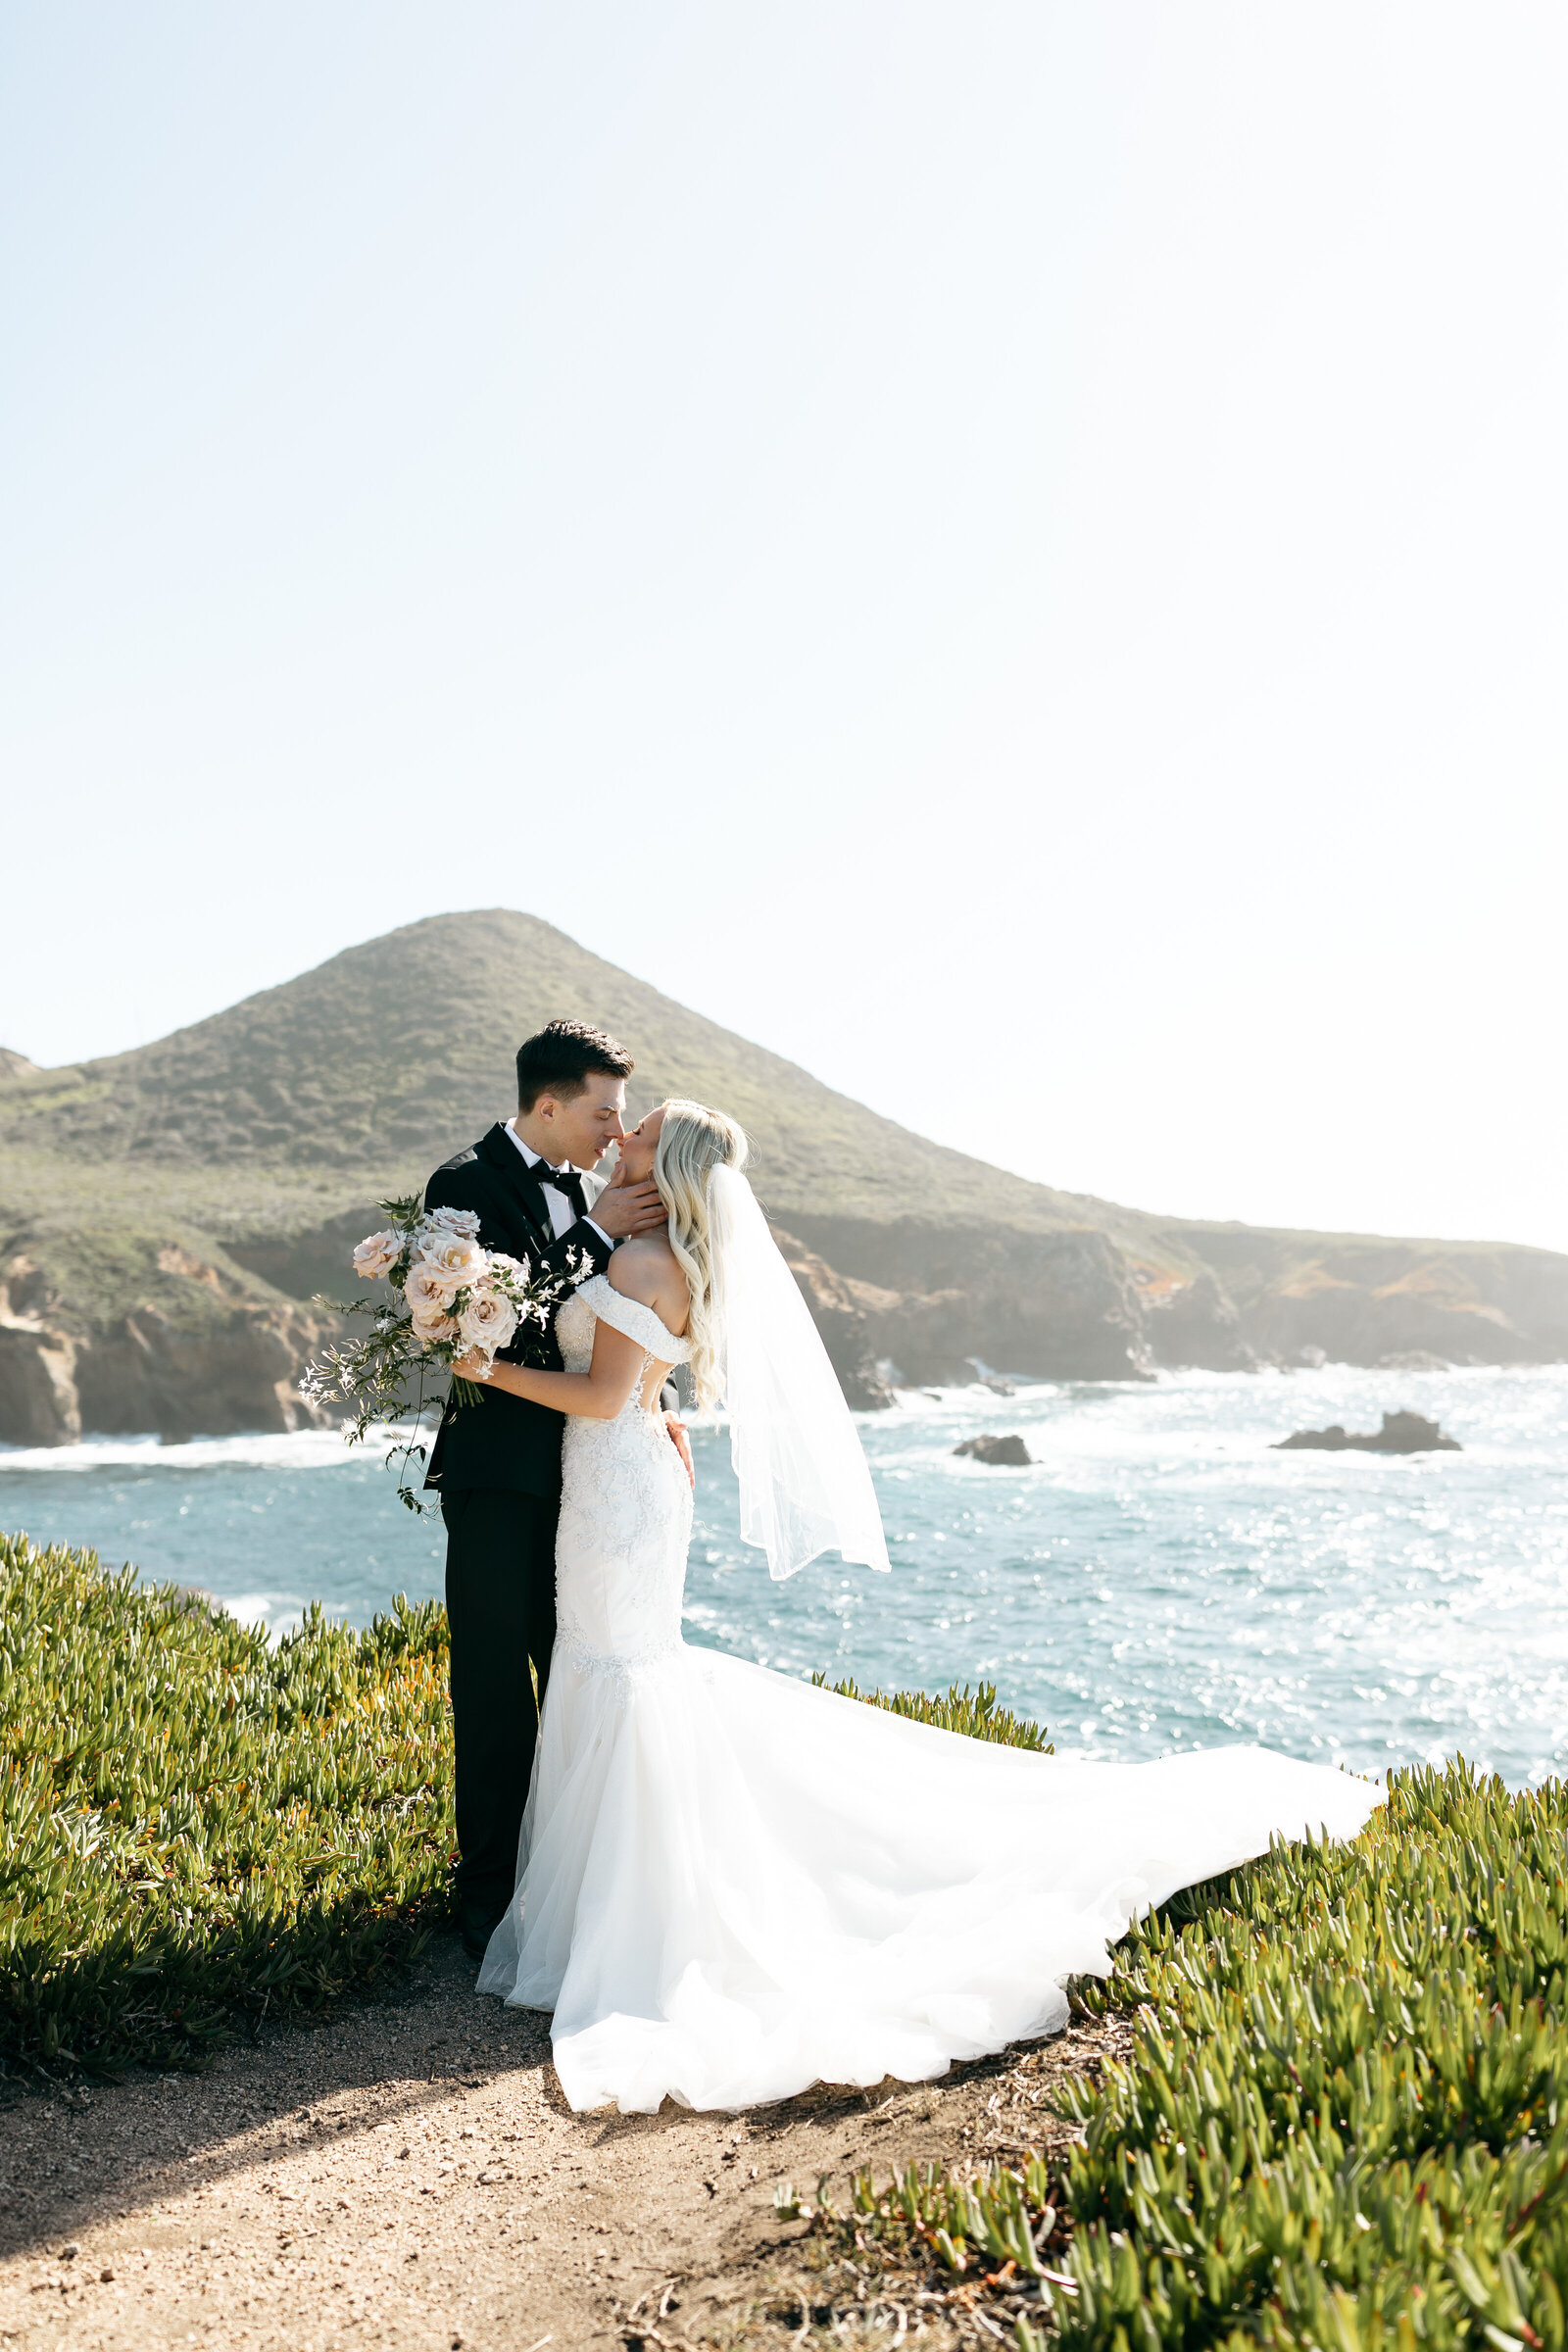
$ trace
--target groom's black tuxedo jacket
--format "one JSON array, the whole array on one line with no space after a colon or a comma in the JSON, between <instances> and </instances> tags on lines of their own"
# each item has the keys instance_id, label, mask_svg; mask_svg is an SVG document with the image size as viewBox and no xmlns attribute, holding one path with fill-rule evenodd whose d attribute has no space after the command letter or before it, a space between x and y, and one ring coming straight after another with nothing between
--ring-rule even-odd
<instances>
[{"instance_id":1,"label":"groom's black tuxedo jacket","mask_svg":"<svg viewBox=\"0 0 1568 2352\"><path fill-rule=\"evenodd\" d=\"M609 1264L612 1248L586 1220L579 1219L558 1239L553 1236L548 1195L499 1122L478 1143L436 1169L424 1191L425 1209L448 1206L478 1212L480 1245L565 1273L570 1252L587 1251L599 1273ZM497 1487L552 1497L560 1494L564 1415L495 1389L470 1405L447 1407L432 1449L424 1485L447 1494L469 1487ZM548 1365L562 1368L552 1324L543 1352ZM583 1190L590 1207L603 1187L602 1181L586 1175ZM501 1350L503 1359L523 1360L520 1346Z\"/></svg>"}]
</instances>

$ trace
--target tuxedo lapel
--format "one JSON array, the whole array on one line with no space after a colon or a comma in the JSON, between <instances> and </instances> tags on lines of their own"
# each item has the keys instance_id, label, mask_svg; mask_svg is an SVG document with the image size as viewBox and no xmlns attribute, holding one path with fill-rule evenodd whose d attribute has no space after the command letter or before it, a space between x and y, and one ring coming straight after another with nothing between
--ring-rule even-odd
<instances>
[{"instance_id":1,"label":"tuxedo lapel","mask_svg":"<svg viewBox=\"0 0 1568 2352\"><path fill-rule=\"evenodd\" d=\"M508 1136L504 1125L498 1122L481 1140L476 1154L491 1167L516 1200L529 1225L535 1229L535 1243L548 1245L553 1237L553 1223L543 1189L534 1177L528 1165Z\"/></svg>"}]
</instances>

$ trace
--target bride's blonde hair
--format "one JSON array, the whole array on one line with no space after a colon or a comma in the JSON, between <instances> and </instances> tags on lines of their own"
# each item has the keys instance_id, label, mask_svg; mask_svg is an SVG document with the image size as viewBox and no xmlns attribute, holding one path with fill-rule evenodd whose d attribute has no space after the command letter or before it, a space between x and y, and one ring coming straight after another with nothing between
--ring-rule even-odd
<instances>
[{"instance_id":1,"label":"bride's blonde hair","mask_svg":"<svg viewBox=\"0 0 1568 2352\"><path fill-rule=\"evenodd\" d=\"M727 1115L692 1101L675 1099L666 1102L654 1163L654 1179L667 1209L669 1243L687 1283L691 1302L687 1333L698 1408L712 1402L718 1394L719 1371L712 1328L713 1273L708 1188L710 1172L720 1164L741 1170L748 1157L748 1141L741 1127Z\"/></svg>"}]
</instances>

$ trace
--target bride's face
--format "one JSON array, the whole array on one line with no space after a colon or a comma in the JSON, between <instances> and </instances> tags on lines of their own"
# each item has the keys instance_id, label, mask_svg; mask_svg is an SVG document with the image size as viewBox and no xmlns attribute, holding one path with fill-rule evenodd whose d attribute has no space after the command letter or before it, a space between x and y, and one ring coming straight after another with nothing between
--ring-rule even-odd
<instances>
[{"instance_id":1,"label":"bride's face","mask_svg":"<svg viewBox=\"0 0 1568 2352\"><path fill-rule=\"evenodd\" d=\"M630 1181L641 1181L652 1175L660 1136L664 1116L664 1105L660 1105L646 1114L637 1127L623 1135L619 1144L619 1159Z\"/></svg>"}]
</instances>

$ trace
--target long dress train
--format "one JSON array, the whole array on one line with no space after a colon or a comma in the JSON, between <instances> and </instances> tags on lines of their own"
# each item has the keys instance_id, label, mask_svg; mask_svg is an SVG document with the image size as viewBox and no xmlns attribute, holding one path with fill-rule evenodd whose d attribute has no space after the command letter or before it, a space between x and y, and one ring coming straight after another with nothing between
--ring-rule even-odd
<instances>
[{"instance_id":1,"label":"long dress train","mask_svg":"<svg viewBox=\"0 0 1568 2352\"><path fill-rule=\"evenodd\" d=\"M1152 1903L1266 1849L1272 1836L1355 1835L1382 1798L1369 1783L1247 1745L1133 1765L1070 1762L950 1735L682 1641L681 1602L692 1511L688 1480L662 1427L634 1395L615 1421L567 1420L558 1552L558 1633L523 1830L516 1893L485 1955L478 1989L553 2013L554 2062L572 2108L653 2112L666 2095L695 2108L733 2110L794 2094L818 2081L866 2085L890 2076L912 2082L1066 2022L1065 1977L1110 1971L1107 1946ZM648 1366L684 1360L686 1345L601 1276L584 1283L561 1313L557 1330L567 1369L587 1370L597 1316L639 1342Z\"/></svg>"}]
</instances>

